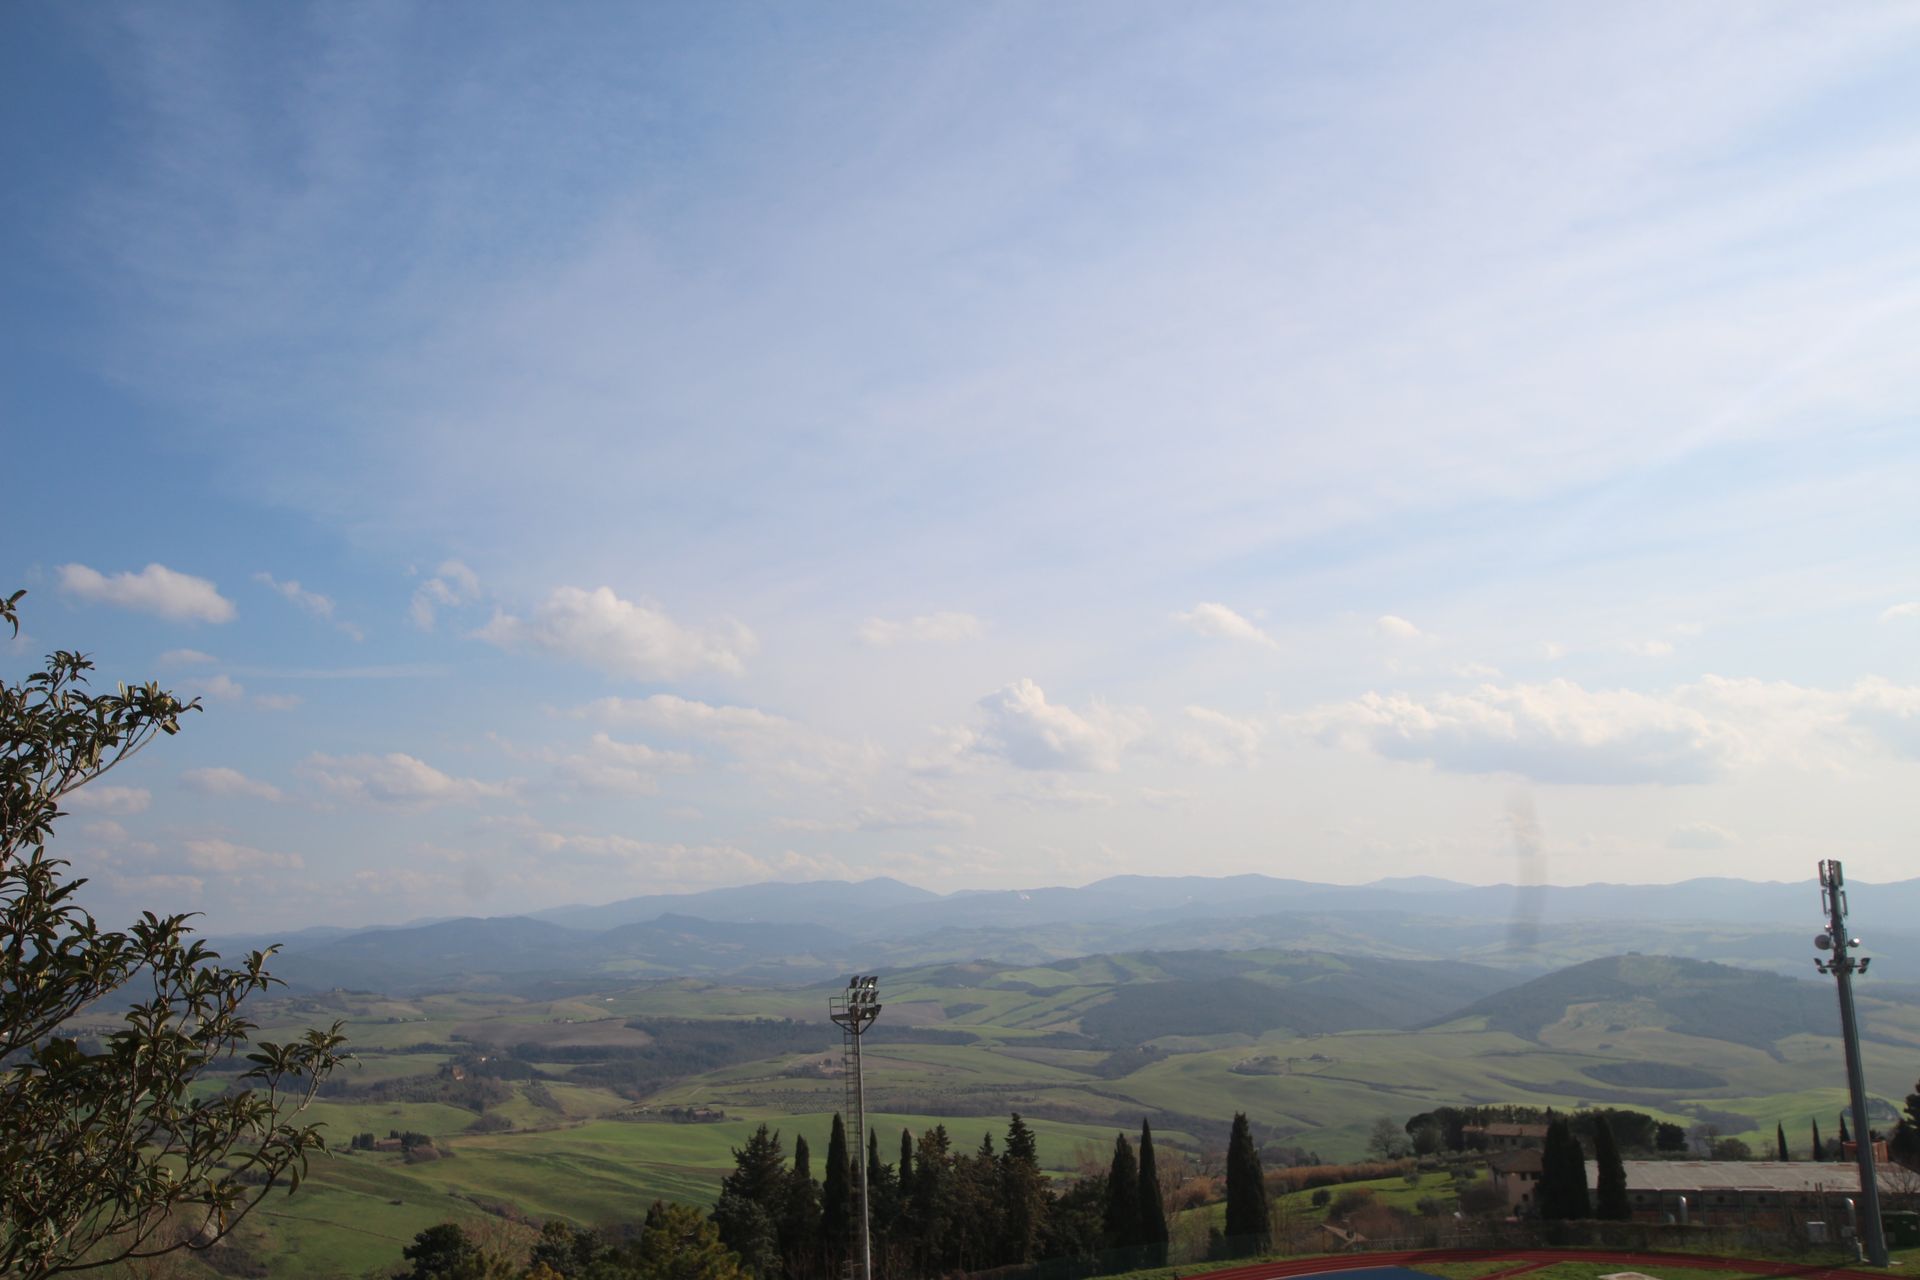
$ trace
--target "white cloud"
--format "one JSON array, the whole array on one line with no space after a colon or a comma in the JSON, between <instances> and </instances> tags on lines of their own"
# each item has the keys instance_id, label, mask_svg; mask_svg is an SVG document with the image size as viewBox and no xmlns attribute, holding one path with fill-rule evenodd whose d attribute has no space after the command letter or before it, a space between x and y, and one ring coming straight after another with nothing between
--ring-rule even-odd
<instances>
[{"instance_id":1,"label":"white cloud","mask_svg":"<svg viewBox=\"0 0 1920 1280\"><path fill-rule=\"evenodd\" d=\"M1168 809L1185 807L1195 799L1192 793L1184 790L1144 787L1139 790L1139 796L1142 802L1150 807Z\"/></svg>"},{"instance_id":2,"label":"white cloud","mask_svg":"<svg viewBox=\"0 0 1920 1280\"><path fill-rule=\"evenodd\" d=\"M871 745L850 743L815 731L791 719L751 707L710 704L670 694L657 694L642 698L604 698L574 709L570 715L650 730L658 736L713 745L728 755L742 768L786 782L847 786L876 769L882 759Z\"/></svg>"},{"instance_id":3,"label":"white cloud","mask_svg":"<svg viewBox=\"0 0 1920 1280\"><path fill-rule=\"evenodd\" d=\"M934 730L934 743L926 748L908 753L905 764L909 773L924 778L943 778L952 777L971 771L977 764L976 749L980 741L980 734L970 728L962 726Z\"/></svg>"},{"instance_id":4,"label":"white cloud","mask_svg":"<svg viewBox=\"0 0 1920 1280\"><path fill-rule=\"evenodd\" d=\"M1641 657L1658 658L1669 656L1674 652L1674 644L1656 638L1642 641L1628 642L1623 646L1628 653Z\"/></svg>"},{"instance_id":5,"label":"white cloud","mask_svg":"<svg viewBox=\"0 0 1920 1280\"><path fill-rule=\"evenodd\" d=\"M1567 652L1566 646L1557 642L1547 641L1541 643L1541 654L1547 661L1556 661L1566 656Z\"/></svg>"},{"instance_id":6,"label":"white cloud","mask_svg":"<svg viewBox=\"0 0 1920 1280\"><path fill-rule=\"evenodd\" d=\"M588 790L635 794L651 794L658 790L658 776L663 772L688 767L693 759L685 753L659 750L644 744L621 742L604 733L596 733L586 752L569 756L560 762L559 769L563 779Z\"/></svg>"},{"instance_id":7,"label":"white cloud","mask_svg":"<svg viewBox=\"0 0 1920 1280\"><path fill-rule=\"evenodd\" d=\"M874 647L887 647L906 641L936 643L954 643L977 639L983 634L983 624L976 616L962 612L939 612L900 620L870 618L860 626L858 635L863 642Z\"/></svg>"},{"instance_id":8,"label":"white cloud","mask_svg":"<svg viewBox=\"0 0 1920 1280\"><path fill-rule=\"evenodd\" d=\"M1870 733L1883 745L1904 758L1920 760L1920 687L1898 686L1876 677L1858 682L1851 693L1848 719L1851 724Z\"/></svg>"},{"instance_id":9,"label":"white cloud","mask_svg":"<svg viewBox=\"0 0 1920 1280\"><path fill-rule=\"evenodd\" d=\"M1564 679L1543 684L1502 688L1486 684L1469 694L1442 693L1423 700L1404 694L1369 693L1356 700L1310 713L1303 720L1325 742L1366 749L1394 759L1426 762L1448 771L1468 773L1514 773L1548 783L1693 783L1720 776L1739 747L1734 735L1699 711L1666 700L1628 691L1592 692Z\"/></svg>"},{"instance_id":10,"label":"white cloud","mask_svg":"<svg viewBox=\"0 0 1920 1280\"><path fill-rule=\"evenodd\" d=\"M1175 620L1201 636L1249 643L1269 648L1277 648L1276 642L1254 623L1224 604L1211 602L1198 603L1191 611L1172 615Z\"/></svg>"},{"instance_id":11,"label":"white cloud","mask_svg":"<svg viewBox=\"0 0 1920 1280\"><path fill-rule=\"evenodd\" d=\"M632 679L666 679L708 670L739 674L743 669L742 659L754 651L757 643L749 630L736 622L706 633L685 628L649 603L623 600L606 586L591 591L561 586L525 620L501 612L473 635L509 651L533 651L590 666L612 675Z\"/></svg>"},{"instance_id":12,"label":"white cloud","mask_svg":"<svg viewBox=\"0 0 1920 1280\"><path fill-rule=\"evenodd\" d=\"M243 697L245 693L244 687L224 674L215 674L210 676L197 678L185 682L186 691L206 696L217 701L234 701Z\"/></svg>"},{"instance_id":13,"label":"white cloud","mask_svg":"<svg viewBox=\"0 0 1920 1280\"><path fill-rule=\"evenodd\" d=\"M328 622L357 642L364 640L364 632L354 624L334 617L335 603L329 596L305 589L297 580L278 581L271 573L260 571L253 574L254 580L275 591L304 611Z\"/></svg>"},{"instance_id":14,"label":"white cloud","mask_svg":"<svg viewBox=\"0 0 1920 1280\"><path fill-rule=\"evenodd\" d=\"M736 741L743 738L785 738L802 731L800 725L790 719L750 707L715 705L664 693L641 698L606 697L575 709L571 715L645 727L678 736L721 741Z\"/></svg>"},{"instance_id":15,"label":"white cloud","mask_svg":"<svg viewBox=\"0 0 1920 1280\"><path fill-rule=\"evenodd\" d=\"M71 563L58 567L61 591L91 602L108 604L177 621L229 622L235 615L234 606L207 580L174 571L154 562L138 573L124 572L109 577L85 565Z\"/></svg>"},{"instance_id":16,"label":"white cloud","mask_svg":"<svg viewBox=\"0 0 1920 1280\"><path fill-rule=\"evenodd\" d=\"M1240 718L1203 706L1187 706L1184 712L1189 727L1175 734L1175 750L1186 760L1207 766L1252 765L1266 733L1265 727L1255 720Z\"/></svg>"},{"instance_id":17,"label":"white cloud","mask_svg":"<svg viewBox=\"0 0 1920 1280\"><path fill-rule=\"evenodd\" d=\"M424 631L431 631L436 625L438 607L456 607L475 602L480 596L480 581L470 568L458 560L447 560L441 564L435 576L428 579L415 589L409 606L409 616L415 626Z\"/></svg>"},{"instance_id":18,"label":"white cloud","mask_svg":"<svg viewBox=\"0 0 1920 1280\"><path fill-rule=\"evenodd\" d=\"M363 754L339 757L317 754L309 756L300 769L330 792L346 799L393 807L412 808L481 799L510 797L518 792L517 782L491 782L453 777L404 752L381 755Z\"/></svg>"},{"instance_id":19,"label":"white cloud","mask_svg":"<svg viewBox=\"0 0 1920 1280\"><path fill-rule=\"evenodd\" d=\"M229 874L245 871L273 869L297 869L303 866L303 861L298 854L270 852L220 839L196 839L183 842L186 864L199 871Z\"/></svg>"},{"instance_id":20,"label":"white cloud","mask_svg":"<svg viewBox=\"0 0 1920 1280\"><path fill-rule=\"evenodd\" d=\"M1920 601L1910 601L1894 605L1882 612L1879 620L1885 622L1908 618L1920 617Z\"/></svg>"},{"instance_id":21,"label":"white cloud","mask_svg":"<svg viewBox=\"0 0 1920 1280\"><path fill-rule=\"evenodd\" d=\"M1380 616L1376 621L1376 629L1384 636L1398 640L1415 640L1423 638L1425 634L1419 627L1403 617L1389 614Z\"/></svg>"},{"instance_id":22,"label":"white cloud","mask_svg":"<svg viewBox=\"0 0 1920 1280\"><path fill-rule=\"evenodd\" d=\"M1512 773L1544 782L1606 784L1710 782L1739 767L1770 761L1815 769L1838 768L1846 753L1884 752L1920 760L1920 689L1872 678L1840 691L1710 675L1660 696L1627 690L1593 691L1565 679L1506 687L1483 685L1471 693L1429 696L1373 693L1295 718L1324 742L1373 751L1389 758L1427 762L1444 770L1467 773Z\"/></svg>"},{"instance_id":23,"label":"white cloud","mask_svg":"<svg viewBox=\"0 0 1920 1280\"><path fill-rule=\"evenodd\" d=\"M973 749L998 757L1020 768L1092 771L1117 770L1122 751L1144 733L1148 724L1143 713L1115 710L1097 702L1084 714L1047 701L1044 691L1032 680L1023 678L980 700L979 707L987 714L987 723Z\"/></svg>"},{"instance_id":24,"label":"white cloud","mask_svg":"<svg viewBox=\"0 0 1920 1280\"><path fill-rule=\"evenodd\" d=\"M301 696L296 694L259 694L252 698L253 705L260 709L270 711L291 711L302 705L303 700Z\"/></svg>"},{"instance_id":25,"label":"white cloud","mask_svg":"<svg viewBox=\"0 0 1920 1280\"><path fill-rule=\"evenodd\" d=\"M218 659L204 652L188 648L167 650L158 657L158 665L169 666L199 665L216 663Z\"/></svg>"},{"instance_id":26,"label":"white cloud","mask_svg":"<svg viewBox=\"0 0 1920 1280\"><path fill-rule=\"evenodd\" d=\"M186 770L180 776L182 783L189 789L205 795L222 796L242 796L278 802L284 799L284 793L271 783L251 778L239 771L228 767L209 767Z\"/></svg>"},{"instance_id":27,"label":"white cloud","mask_svg":"<svg viewBox=\"0 0 1920 1280\"><path fill-rule=\"evenodd\" d=\"M120 815L131 815L144 812L149 808L152 797L151 792L144 788L111 785L97 782L82 787L63 797L60 802L63 808L73 811Z\"/></svg>"},{"instance_id":28,"label":"white cloud","mask_svg":"<svg viewBox=\"0 0 1920 1280\"><path fill-rule=\"evenodd\" d=\"M1679 826L1670 834L1666 842L1668 848L1692 850L1713 850L1726 848L1739 844L1739 838L1733 833L1712 823L1694 822Z\"/></svg>"}]
</instances>

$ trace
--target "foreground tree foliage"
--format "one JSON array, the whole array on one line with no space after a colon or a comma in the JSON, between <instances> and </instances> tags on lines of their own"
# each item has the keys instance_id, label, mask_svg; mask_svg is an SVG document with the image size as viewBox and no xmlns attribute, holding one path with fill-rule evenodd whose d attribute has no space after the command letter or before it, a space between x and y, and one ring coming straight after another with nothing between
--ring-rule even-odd
<instances>
[{"instance_id":1,"label":"foreground tree foliage","mask_svg":"<svg viewBox=\"0 0 1920 1280\"><path fill-rule=\"evenodd\" d=\"M191 1088L204 1071L249 1047L244 1002L273 983L264 966L271 951L250 953L237 968L225 968L187 926L188 916L146 914L125 932L104 930L74 898L83 883L46 849L63 797L119 765L198 708L150 684L95 695L87 683L93 664L81 654L61 651L17 685L0 680L0 1277L42 1277L213 1244L277 1184L297 1187L311 1152L325 1148L317 1128L292 1122L343 1054L339 1024L290 1044L255 1043L231 1090L194 1097ZM70 1019L107 997L131 1002L116 1030L94 1045L60 1034ZM0 601L0 620L19 635L18 592Z\"/></svg>"}]
</instances>

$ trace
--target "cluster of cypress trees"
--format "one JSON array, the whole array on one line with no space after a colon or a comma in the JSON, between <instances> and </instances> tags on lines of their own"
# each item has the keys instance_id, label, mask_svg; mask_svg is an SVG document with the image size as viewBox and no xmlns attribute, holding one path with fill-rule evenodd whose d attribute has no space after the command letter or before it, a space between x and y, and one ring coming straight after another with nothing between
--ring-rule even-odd
<instances>
[{"instance_id":1,"label":"cluster of cypress trees","mask_svg":"<svg viewBox=\"0 0 1920 1280\"><path fill-rule=\"evenodd\" d=\"M1124 1133L1116 1135L1114 1155L1105 1184L1103 1243L1114 1271L1165 1266L1169 1233L1150 1125L1143 1119L1138 1156Z\"/></svg>"},{"instance_id":2,"label":"cluster of cypress trees","mask_svg":"<svg viewBox=\"0 0 1920 1280\"><path fill-rule=\"evenodd\" d=\"M876 1276L926 1276L1020 1264L1046 1258L1079 1258L1090 1271L1121 1271L1166 1264L1169 1227L1150 1123L1143 1121L1137 1146L1119 1133L1106 1175L1052 1187L1040 1170L1034 1133L1015 1112L999 1151L990 1132L971 1153L956 1152L944 1124L916 1136L903 1130L897 1163L882 1162L878 1134L868 1135L869 1221ZM740 1149L711 1215L723 1240L758 1280L819 1280L840 1275L856 1242L854 1171L841 1117L834 1116L822 1181L814 1181L808 1144L796 1138L791 1166L784 1159L780 1134L762 1125ZM1227 1162L1227 1224L1222 1248L1238 1253L1262 1252L1270 1242L1267 1199L1259 1159L1244 1113L1234 1118Z\"/></svg>"},{"instance_id":3,"label":"cluster of cypress trees","mask_svg":"<svg viewBox=\"0 0 1920 1280\"><path fill-rule=\"evenodd\" d=\"M956 1153L944 1124L918 1136L903 1130L897 1164L881 1161L878 1134L870 1134L866 1155L870 1227L876 1275L926 1275L1023 1263L1047 1255L1052 1195L1039 1168L1034 1134L1016 1112L1008 1125L1003 1150L997 1151L990 1132L973 1153ZM763 1125L734 1153L735 1170L725 1178L712 1216L724 1241L759 1280L816 1280L841 1274L855 1231L854 1169L842 1118L834 1115L822 1182L814 1180L806 1139L795 1138L792 1166L785 1164L780 1134Z\"/></svg>"},{"instance_id":4,"label":"cluster of cypress trees","mask_svg":"<svg viewBox=\"0 0 1920 1280\"><path fill-rule=\"evenodd\" d=\"M1542 1152L1542 1169L1535 1197L1535 1210L1542 1219L1579 1219L1626 1220L1632 1216L1623 1161L1608 1119L1603 1115L1596 1117L1592 1132L1596 1176L1595 1187L1590 1191L1586 1174L1586 1156L1567 1119L1554 1119L1549 1123Z\"/></svg>"}]
</instances>

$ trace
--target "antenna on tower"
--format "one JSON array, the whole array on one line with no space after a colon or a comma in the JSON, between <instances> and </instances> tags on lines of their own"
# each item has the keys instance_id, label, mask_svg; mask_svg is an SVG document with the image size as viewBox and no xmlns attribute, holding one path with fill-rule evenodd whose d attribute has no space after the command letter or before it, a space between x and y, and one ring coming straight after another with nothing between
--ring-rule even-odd
<instances>
[{"instance_id":1,"label":"antenna on tower","mask_svg":"<svg viewBox=\"0 0 1920 1280\"><path fill-rule=\"evenodd\" d=\"M1848 907L1841 862L1823 859L1818 865L1823 910L1828 917L1827 929L1813 940L1817 950L1830 953L1830 959L1815 958L1818 971L1836 978L1854 1131L1853 1135L1860 1182L1860 1226L1864 1260L1874 1267L1888 1267L1889 1255L1883 1234L1872 1135L1867 1114L1865 1085L1851 983L1854 973L1865 974L1871 958L1853 958L1848 952L1862 943L1849 935L1846 920Z\"/></svg>"},{"instance_id":2,"label":"antenna on tower","mask_svg":"<svg viewBox=\"0 0 1920 1280\"><path fill-rule=\"evenodd\" d=\"M860 1270L857 1280L872 1280L869 1214L868 1177L864 1115L864 1093L861 1054L861 1037L882 1011L877 989L877 975L856 975L850 979L844 995L829 998L830 1018L843 1029L843 1056L846 1108L852 1119L851 1147L853 1172L852 1186L858 1209Z\"/></svg>"}]
</instances>

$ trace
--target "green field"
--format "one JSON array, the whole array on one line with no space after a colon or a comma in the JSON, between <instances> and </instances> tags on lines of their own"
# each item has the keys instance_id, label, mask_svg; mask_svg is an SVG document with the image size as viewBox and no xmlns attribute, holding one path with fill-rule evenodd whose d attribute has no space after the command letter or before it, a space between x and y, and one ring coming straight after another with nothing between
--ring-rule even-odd
<instances>
[{"instance_id":1,"label":"green field","mask_svg":"<svg viewBox=\"0 0 1920 1280\"><path fill-rule=\"evenodd\" d=\"M1268 1149L1296 1148L1333 1161L1361 1156L1370 1126L1445 1104L1512 1103L1559 1107L1630 1106L1686 1127L1703 1119L1769 1153L1778 1123L1798 1150L1815 1115L1831 1136L1846 1095L1838 1039L1802 1031L1760 1046L1689 1034L1653 1003L1611 999L1567 1006L1529 1038L1470 1017L1425 1030L1306 1032L1277 1025L1168 1036L1119 1049L1083 1036L1081 1021L1129 985L1164 980L1156 958L1118 956L1018 970L954 964L891 978L883 1021L893 1039L874 1038L865 1055L869 1115L884 1161L895 1160L901 1133L944 1124L960 1151L1003 1136L1008 1113L1019 1110L1037 1132L1043 1166L1062 1178L1104 1165L1116 1133L1152 1119L1165 1169L1211 1168L1233 1112L1246 1111ZM445 1218L498 1225L561 1216L586 1225L633 1221L655 1197L709 1205L737 1147L761 1122L810 1144L818 1175L832 1117L846 1095L833 1028L788 1028L792 1046L769 1057L720 1060L695 1072L617 1086L594 1072L673 1048L675 1018L724 1031L769 1017L823 1025L827 991L748 989L678 979L547 1001L465 993L398 1000L339 992L260 1006L261 1036L273 1040L316 1022L343 1018L360 1061L309 1114L325 1125L336 1154L316 1161L308 1186L292 1199L276 1196L244 1229L239 1243L289 1276L352 1273L393 1262L412 1233ZM1869 1087L1892 1106L1920 1072L1920 1013L1901 1004L1865 1001ZM519 1074L494 1086L485 1105L377 1094L433 1080L456 1060L477 1071L505 1057ZM413 1131L431 1136L438 1158L409 1162L396 1151L345 1151L352 1134ZM1613 1064L1669 1064L1691 1088L1624 1087L1603 1082ZM1382 1203L1410 1210L1425 1195L1451 1201L1449 1180L1431 1173L1416 1187L1392 1178L1373 1184ZM722 1121L671 1122L674 1108L724 1112ZM1315 1220L1324 1213L1301 1192L1285 1210ZM1299 981L1299 960L1290 958L1273 983ZM657 1035L626 1026L646 1018Z\"/></svg>"}]
</instances>

